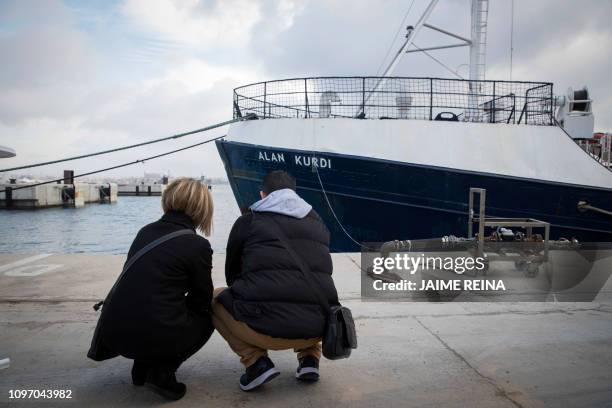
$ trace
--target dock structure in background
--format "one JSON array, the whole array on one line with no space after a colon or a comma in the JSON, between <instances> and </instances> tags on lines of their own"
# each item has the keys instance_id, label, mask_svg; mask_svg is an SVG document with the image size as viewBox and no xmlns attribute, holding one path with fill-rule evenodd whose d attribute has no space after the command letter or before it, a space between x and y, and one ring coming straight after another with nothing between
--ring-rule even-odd
<instances>
[{"instance_id":1,"label":"dock structure in background","mask_svg":"<svg viewBox=\"0 0 612 408\"><path fill-rule=\"evenodd\" d=\"M90 203L115 203L117 200L117 193L118 189L116 183L76 183L72 184L64 183L41 185L29 187L23 184L10 183L12 184L0 184L0 208L5 209L37 209L62 206L69 207L80 207Z\"/></svg>"},{"instance_id":2,"label":"dock structure in background","mask_svg":"<svg viewBox=\"0 0 612 408\"><path fill-rule=\"evenodd\" d=\"M169 181L169 176L155 173L144 173L143 178L133 178L126 180L120 181L118 185L118 196L161 196Z\"/></svg>"},{"instance_id":3,"label":"dock structure in background","mask_svg":"<svg viewBox=\"0 0 612 408\"><path fill-rule=\"evenodd\" d=\"M118 196L161 196L166 186L165 184L150 183L143 183L141 184L123 184L118 186Z\"/></svg>"}]
</instances>

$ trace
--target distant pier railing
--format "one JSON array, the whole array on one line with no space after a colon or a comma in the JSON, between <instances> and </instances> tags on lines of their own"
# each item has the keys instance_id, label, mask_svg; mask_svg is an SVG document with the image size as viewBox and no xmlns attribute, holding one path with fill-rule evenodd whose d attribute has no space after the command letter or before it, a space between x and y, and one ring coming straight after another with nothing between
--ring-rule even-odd
<instances>
[{"instance_id":1,"label":"distant pier railing","mask_svg":"<svg viewBox=\"0 0 612 408\"><path fill-rule=\"evenodd\" d=\"M285 118L330 118L438 120L472 122L541 125L554 125L553 84L540 82L496 81L476 81L455 79L393 77L317 77L268 81L247 85L234 89L234 118L254 112L260 119Z\"/></svg>"}]
</instances>

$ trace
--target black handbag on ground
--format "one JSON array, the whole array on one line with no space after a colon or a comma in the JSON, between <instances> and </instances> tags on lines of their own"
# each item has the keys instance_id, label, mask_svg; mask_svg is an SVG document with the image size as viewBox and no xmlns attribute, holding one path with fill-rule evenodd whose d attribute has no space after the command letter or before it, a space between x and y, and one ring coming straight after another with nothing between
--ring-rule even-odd
<instances>
[{"instance_id":1,"label":"black handbag on ground","mask_svg":"<svg viewBox=\"0 0 612 408\"><path fill-rule=\"evenodd\" d=\"M357 349L357 340L355 324L350 309L341 305L330 306L317 281L313 279L312 273L309 267L293 249L282 229L281 225L272 217L270 217L277 232L277 236L283 246L289 253L300 269L305 280L315 294L320 305L326 317L325 330L322 339L322 349L324 357L331 360L335 360L349 357L352 349Z\"/></svg>"},{"instance_id":2,"label":"black handbag on ground","mask_svg":"<svg viewBox=\"0 0 612 408\"><path fill-rule=\"evenodd\" d=\"M94 310L98 311L103 304L109 301L117 286L126 273L137 260L150 251L161 244L179 236L196 234L192 229L183 229L167 234L157 239L146 245L134 254L125 264L121 273L106 297L104 301L100 301L93 306ZM95 361L101 361L116 357L118 354L108 349L102 344L100 332L100 326L104 312L103 308L101 314L98 320L87 357Z\"/></svg>"}]
</instances>

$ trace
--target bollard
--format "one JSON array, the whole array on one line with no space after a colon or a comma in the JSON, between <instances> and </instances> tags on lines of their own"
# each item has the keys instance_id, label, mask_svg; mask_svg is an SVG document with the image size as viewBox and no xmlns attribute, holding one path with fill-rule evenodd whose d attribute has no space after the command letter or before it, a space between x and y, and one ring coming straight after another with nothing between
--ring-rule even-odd
<instances>
[{"instance_id":1,"label":"bollard","mask_svg":"<svg viewBox=\"0 0 612 408\"><path fill-rule=\"evenodd\" d=\"M100 202L104 203L108 201L108 203L111 203L111 198L112 188L110 182L107 187L101 184L98 188L99 192L99 196Z\"/></svg>"},{"instance_id":2,"label":"bollard","mask_svg":"<svg viewBox=\"0 0 612 408\"><path fill-rule=\"evenodd\" d=\"M12 194L13 192L12 187L6 187L5 190L5 202L6 208L11 208L13 204L13 198Z\"/></svg>"}]
</instances>

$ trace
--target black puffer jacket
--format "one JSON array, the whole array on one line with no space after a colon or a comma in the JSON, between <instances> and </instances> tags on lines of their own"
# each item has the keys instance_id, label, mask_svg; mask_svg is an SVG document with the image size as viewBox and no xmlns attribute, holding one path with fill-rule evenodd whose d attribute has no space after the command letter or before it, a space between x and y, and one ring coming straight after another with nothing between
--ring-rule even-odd
<instances>
[{"instance_id":1,"label":"black puffer jacket","mask_svg":"<svg viewBox=\"0 0 612 408\"><path fill-rule=\"evenodd\" d=\"M298 266L276 236L272 218L276 220L289 240L294 250L307 264L330 304L338 304L338 298L332 277L332 262L329 252L329 232L317 213L313 209L302 219L270 212L249 213L242 216L235 223L229 237L226 257L226 278L229 288L219 296L219 300L235 319L246 323L256 331L274 337L293 339L321 337L324 332L325 316L311 288L304 280Z\"/></svg>"},{"instance_id":2,"label":"black puffer jacket","mask_svg":"<svg viewBox=\"0 0 612 408\"><path fill-rule=\"evenodd\" d=\"M212 252L209 242L203 237L194 234L181 236L163 243L146 254L133 265L118 284L112 297L104 304L100 321L100 331L103 344L115 354L148 361L179 360L196 346L204 343L214 330L209 313L213 287L211 278ZM128 258L147 244L166 234L183 229L194 229L193 221L181 212L168 212L159 221L149 224L140 230L129 251Z\"/></svg>"}]
</instances>

